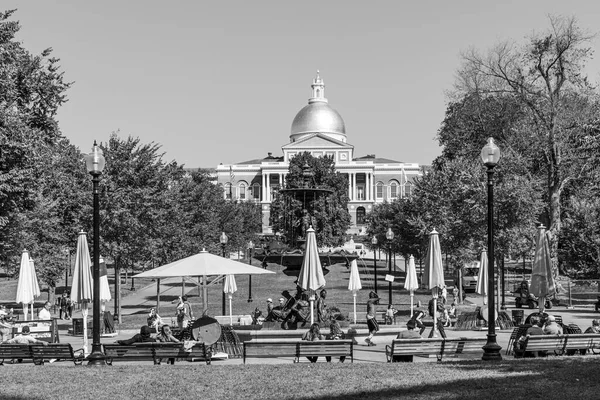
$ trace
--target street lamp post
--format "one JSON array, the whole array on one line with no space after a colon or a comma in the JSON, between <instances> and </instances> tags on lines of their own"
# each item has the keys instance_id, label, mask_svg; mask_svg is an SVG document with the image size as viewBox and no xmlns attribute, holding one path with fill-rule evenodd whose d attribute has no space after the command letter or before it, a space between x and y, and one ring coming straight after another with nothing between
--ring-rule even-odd
<instances>
[{"instance_id":1,"label":"street lamp post","mask_svg":"<svg viewBox=\"0 0 600 400\"><path fill-rule=\"evenodd\" d=\"M501 310L505 310L507 309L505 299L505 266L503 261L501 261L501 300L502 298L501 306Z\"/></svg>"},{"instance_id":2,"label":"street lamp post","mask_svg":"<svg viewBox=\"0 0 600 400\"><path fill-rule=\"evenodd\" d=\"M497 164L501 156L500 150L494 143L493 138L489 138L487 143L483 148L481 152L481 157L484 164L487 168L488 213L487 217L488 233L488 327L487 342L483 347L484 353L481 359L493 361L502 360L500 352L501 348L497 342L495 329L496 309L494 295L494 253L493 220L493 180L494 168Z\"/></svg>"},{"instance_id":3,"label":"street lamp post","mask_svg":"<svg viewBox=\"0 0 600 400\"><path fill-rule=\"evenodd\" d=\"M249 265L252 265L252 252L254 247L254 243L250 240L248 243L248 255L249 259L248 261ZM252 275L249 275L249 292L248 303L253 302L252 295Z\"/></svg>"},{"instance_id":4,"label":"street lamp post","mask_svg":"<svg viewBox=\"0 0 600 400\"><path fill-rule=\"evenodd\" d=\"M93 189L93 255L94 259L93 266L93 338L92 351L88 358L88 365L105 365L105 358L100 341L100 273L99 264L100 260L99 251L99 225L100 221L99 212L99 191L98 187L100 178L105 165L105 159L102 151L94 141L92 152L85 156L86 167L88 172L92 175Z\"/></svg>"},{"instance_id":5,"label":"street lamp post","mask_svg":"<svg viewBox=\"0 0 600 400\"><path fill-rule=\"evenodd\" d=\"M228 238L224 231L222 233L219 240L222 248L222 257L224 257L225 259L226 253L225 253L227 242L228 242ZM222 292L222 315L226 315L226 298L224 290L223 291ZM225 280L223 279L223 290L225 284Z\"/></svg>"},{"instance_id":6,"label":"street lamp post","mask_svg":"<svg viewBox=\"0 0 600 400\"><path fill-rule=\"evenodd\" d=\"M392 251L392 241L394 238L394 234L391 228L392 227L389 227L387 232L386 233L386 237L388 244L388 265L389 275L392 275L392 261L391 257ZM391 280L389 281L388 292L389 300L388 304L392 304L392 282Z\"/></svg>"},{"instance_id":7,"label":"street lamp post","mask_svg":"<svg viewBox=\"0 0 600 400\"><path fill-rule=\"evenodd\" d=\"M374 288L376 294L378 292L377 277L377 261L376 252L378 241L376 236L373 236L371 243L373 247L373 252L374 272Z\"/></svg>"}]
</instances>

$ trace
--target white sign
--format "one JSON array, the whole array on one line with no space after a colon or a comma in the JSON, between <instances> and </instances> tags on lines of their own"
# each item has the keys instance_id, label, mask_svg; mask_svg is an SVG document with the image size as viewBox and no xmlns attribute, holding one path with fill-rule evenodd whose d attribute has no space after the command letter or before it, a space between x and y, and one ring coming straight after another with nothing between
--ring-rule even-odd
<instances>
[{"instance_id":1,"label":"white sign","mask_svg":"<svg viewBox=\"0 0 600 400\"><path fill-rule=\"evenodd\" d=\"M385 279L385 281L392 282L393 282L395 277L392 275L386 274Z\"/></svg>"}]
</instances>

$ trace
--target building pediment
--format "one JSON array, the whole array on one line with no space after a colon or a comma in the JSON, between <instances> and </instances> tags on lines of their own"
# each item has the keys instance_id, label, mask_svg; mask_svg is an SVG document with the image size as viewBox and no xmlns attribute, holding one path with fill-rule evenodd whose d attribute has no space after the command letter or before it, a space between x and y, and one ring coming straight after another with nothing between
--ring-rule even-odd
<instances>
[{"instance_id":1,"label":"building pediment","mask_svg":"<svg viewBox=\"0 0 600 400\"><path fill-rule=\"evenodd\" d=\"M287 144L281 147L283 151L289 150L312 149L317 149L321 148L326 149L353 149L354 146L332 138L325 134L321 133L314 133L298 140Z\"/></svg>"}]
</instances>

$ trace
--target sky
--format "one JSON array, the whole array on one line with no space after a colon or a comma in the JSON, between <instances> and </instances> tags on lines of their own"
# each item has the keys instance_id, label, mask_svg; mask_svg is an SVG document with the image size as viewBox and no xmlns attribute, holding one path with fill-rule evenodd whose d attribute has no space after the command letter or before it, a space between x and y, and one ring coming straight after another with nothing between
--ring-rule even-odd
<instances>
[{"instance_id":1,"label":"sky","mask_svg":"<svg viewBox=\"0 0 600 400\"><path fill-rule=\"evenodd\" d=\"M312 80L319 69L326 86L325 95L345 121L347 141L354 146L354 157L374 154L378 157L428 165L442 152L436 139L461 61L460 53L472 47L485 51L503 39L524 43L531 34L548 29L548 14L577 17L581 27L595 33L600 19L600 2L575 0L483 1L310 1L160 1L4 0L2 9L18 9L12 18L22 23L17 38L34 55L51 46L59 59L67 81L75 82L67 94L69 100L57 114L62 133L84 152L89 152L94 141L105 142L118 130L120 137L139 137L143 143L160 143L166 161L175 161L190 168L211 167L265 157L268 152L282 156L281 147L289 142L291 122L310 97ZM600 82L600 61L595 58L588 66L589 77ZM600 38L591 44L598 51Z\"/></svg>"}]
</instances>

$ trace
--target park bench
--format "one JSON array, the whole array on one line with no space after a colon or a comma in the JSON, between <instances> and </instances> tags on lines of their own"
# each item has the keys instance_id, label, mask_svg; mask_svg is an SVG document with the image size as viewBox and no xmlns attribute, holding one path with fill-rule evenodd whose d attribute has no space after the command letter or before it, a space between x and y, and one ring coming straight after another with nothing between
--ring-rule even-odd
<instances>
[{"instance_id":1,"label":"park bench","mask_svg":"<svg viewBox=\"0 0 600 400\"><path fill-rule=\"evenodd\" d=\"M18 360L20 362L23 360L33 359L33 357L30 345L26 344L0 344L0 365L3 365L5 360L9 360L14 363L14 360Z\"/></svg>"},{"instance_id":2,"label":"park bench","mask_svg":"<svg viewBox=\"0 0 600 400\"><path fill-rule=\"evenodd\" d=\"M173 364L176 359L190 359L200 358L206 361L207 366L211 364L211 358L212 354L210 346L205 346L204 343L195 343L190 352L185 350L183 343L172 343L151 342L147 343L135 343L131 345L105 344L104 349L107 364L111 366L114 361L152 361L156 364L161 364L161 359L167 359Z\"/></svg>"},{"instance_id":3,"label":"park bench","mask_svg":"<svg viewBox=\"0 0 600 400\"><path fill-rule=\"evenodd\" d=\"M79 352L75 353L70 343L51 343L46 346L36 344L31 346L33 362L37 365L44 365L45 361L56 360L66 360L73 361L75 365L81 365L83 361L83 354Z\"/></svg>"},{"instance_id":4,"label":"park bench","mask_svg":"<svg viewBox=\"0 0 600 400\"><path fill-rule=\"evenodd\" d=\"M425 357L436 356L438 361L442 361L444 356L454 356L467 353L482 353L482 348L487 342L486 338L417 338L413 339L394 339L391 345L386 346L386 356L388 362L396 362L403 356L412 356Z\"/></svg>"},{"instance_id":5,"label":"park bench","mask_svg":"<svg viewBox=\"0 0 600 400\"><path fill-rule=\"evenodd\" d=\"M246 358L264 358L287 357L294 357L294 362L299 362L302 357L350 357L351 362L353 362L353 340L330 340L308 341L293 341L265 340L263 341L245 341L243 344L243 363L246 363Z\"/></svg>"},{"instance_id":6,"label":"park bench","mask_svg":"<svg viewBox=\"0 0 600 400\"><path fill-rule=\"evenodd\" d=\"M539 335L529 336L522 344L518 350L515 350L515 357L519 358L523 356L525 352L540 352L540 354L547 355L550 351L556 355L562 355L568 353L572 354L578 350L585 351L590 350L595 354L600 353L600 334L569 334L565 335Z\"/></svg>"}]
</instances>

